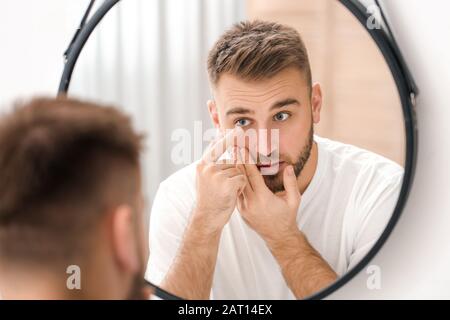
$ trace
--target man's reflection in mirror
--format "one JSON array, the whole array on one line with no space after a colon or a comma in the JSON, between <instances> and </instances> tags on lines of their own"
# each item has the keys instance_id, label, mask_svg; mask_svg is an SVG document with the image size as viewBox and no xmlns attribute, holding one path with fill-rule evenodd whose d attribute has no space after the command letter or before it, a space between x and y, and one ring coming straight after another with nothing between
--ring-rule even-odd
<instances>
[{"instance_id":1,"label":"man's reflection in mirror","mask_svg":"<svg viewBox=\"0 0 450 320\"><path fill-rule=\"evenodd\" d=\"M305 298L328 286L354 266L368 253L383 231L394 209L402 183L403 171L401 166L381 156L360 148L314 135L314 125L319 123L321 112L328 112L322 102L321 86L313 81L306 48L298 32L293 28L275 23L260 21L246 21L235 25L220 37L209 52L207 67L213 98L206 103L213 123L223 134L205 153L202 159L178 171L161 183L154 201L150 219L150 256L147 272L147 279L174 294L191 299L286 299ZM251 151L250 145L235 142L250 129L260 133L261 128L270 134L263 138L270 142L271 132L277 132L280 140L274 149L271 145ZM231 150L232 162L221 161L222 152L217 150ZM261 172L275 167L276 171L269 175ZM278 153L275 161L271 153Z\"/></svg>"},{"instance_id":2,"label":"man's reflection in mirror","mask_svg":"<svg viewBox=\"0 0 450 320\"><path fill-rule=\"evenodd\" d=\"M142 137L133 131L130 120L116 109L64 98L52 99L40 98L18 105L15 110L0 119L0 292L3 299L133 299L148 298L149 290L143 288L148 249L144 227L139 158L141 151Z\"/></svg>"}]
</instances>

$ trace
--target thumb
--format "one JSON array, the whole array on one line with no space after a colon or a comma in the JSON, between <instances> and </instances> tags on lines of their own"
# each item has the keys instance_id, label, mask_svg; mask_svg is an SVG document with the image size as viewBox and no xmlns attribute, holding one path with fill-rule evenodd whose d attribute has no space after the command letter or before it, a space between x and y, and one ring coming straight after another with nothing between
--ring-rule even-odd
<instances>
[{"instance_id":1,"label":"thumb","mask_svg":"<svg viewBox=\"0 0 450 320\"><path fill-rule=\"evenodd\" d=\"M283 183L286 193L286 199L289 205L292 206L298 206L300 201L301 196L298 188L297 179L292 165L288 165L285 169L283 173Z\"/></svg>"}]
</instances>

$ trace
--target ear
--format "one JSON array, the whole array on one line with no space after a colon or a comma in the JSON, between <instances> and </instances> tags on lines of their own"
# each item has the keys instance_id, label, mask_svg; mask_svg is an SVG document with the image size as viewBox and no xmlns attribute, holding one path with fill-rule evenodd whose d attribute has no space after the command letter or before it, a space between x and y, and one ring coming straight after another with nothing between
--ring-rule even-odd
<instances>
[{"instance_id":1,"label":"ear","mask_svg":"<svg viewBox=\"0 0 450 320\"><path fill-rule=\"evenodd\" d=\"M215 128L219 129L220 128L219 119L216 102L213 100L208 100L207 103L208 110L212 121Z\"/></svg>"},{"instance_id":2,"label":"ear","mask_svg":"<svg viewBox=\"0 0 450 320\"><path fill-rule=\"evenodd\" d=\"M319 83L315 83L312 87L311 97L311 101L312 117L314 123L316 124L320 122L320 114L322 105L322 101L323 101L321 88Z\"/></svg>"},{"instance_id":3,"label":"ear","mask_svg":"<svg viewBox=\"0 0 450 320\"><path fill-rule=\"evenodd\" d=\"M132 274L139 272L140 264L138 253L137 251L138 247L136 242L138 238L135 233L137 232L133 215L133 211L131 207L127 205L121 205L112 213L112 246L114 257L118 264L120 269L127 273Z\"/></svg>"}]
</instances>

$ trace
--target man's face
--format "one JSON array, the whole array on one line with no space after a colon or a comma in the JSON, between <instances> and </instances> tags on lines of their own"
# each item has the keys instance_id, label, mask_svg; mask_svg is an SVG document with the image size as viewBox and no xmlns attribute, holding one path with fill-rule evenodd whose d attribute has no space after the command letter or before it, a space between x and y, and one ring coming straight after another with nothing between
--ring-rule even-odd
<instances>
[{"instance_id":1,"label":"man's face","mask_svg":"<svg viewBox=\"0 0 450 320\"><path fill-rule=\"evenodd\" d=\"M320 118L321 96L320 87L317 83L310 89L302 73L296 68L287 68L269 79L246 81L238 77L228 74L222 75L214 89L215 100L208 103L209 110L215 126L222 130L229 129L239 126L245 131L251 130L257 133L257 144L249 149L257 151L253 156L268 186L273 192L284 191L282 176L284 168L288 165L293 165L295 173L298 177L309 157L313 141L313 123L319 122Z\"/></svg>"}]
</instances>

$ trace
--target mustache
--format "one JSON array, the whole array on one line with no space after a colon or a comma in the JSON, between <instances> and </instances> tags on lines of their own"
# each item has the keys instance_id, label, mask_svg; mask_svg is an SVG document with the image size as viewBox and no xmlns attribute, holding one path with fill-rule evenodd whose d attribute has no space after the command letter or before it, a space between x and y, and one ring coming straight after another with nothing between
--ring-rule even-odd
<instances>
[{"instance_id":1,"label":"mustache","mask_svg":"<svg viewBox=\"0 0 450 320\"><path fill-rule=\"evenodd\" d=\"M284 157L281 156L278 150L272 152L268 155L264 155L259 153L257 153L256 157L256 161L255 161L257 166L267 165L267 164L284 162Z\"/></svg>"}]
</instances>

